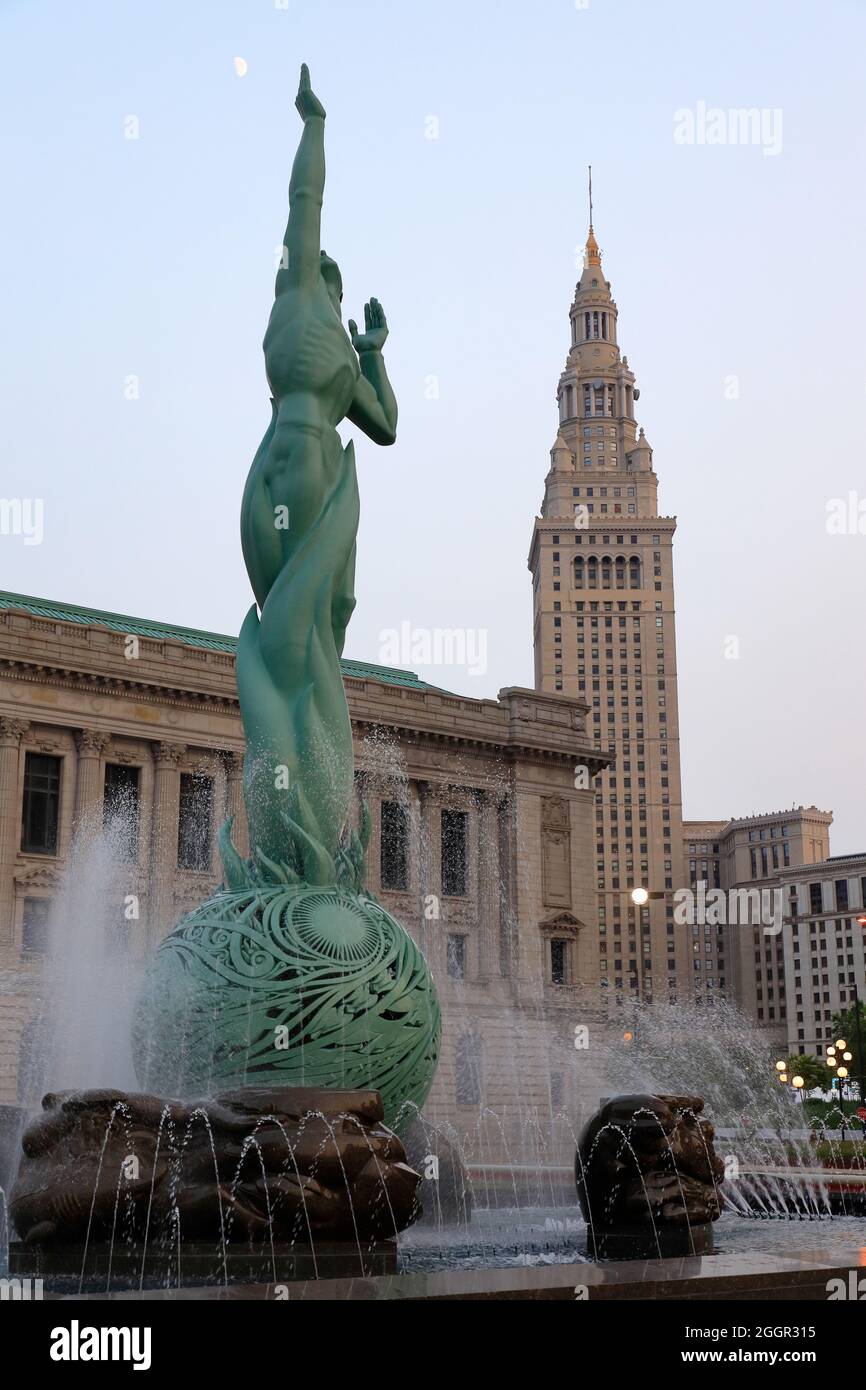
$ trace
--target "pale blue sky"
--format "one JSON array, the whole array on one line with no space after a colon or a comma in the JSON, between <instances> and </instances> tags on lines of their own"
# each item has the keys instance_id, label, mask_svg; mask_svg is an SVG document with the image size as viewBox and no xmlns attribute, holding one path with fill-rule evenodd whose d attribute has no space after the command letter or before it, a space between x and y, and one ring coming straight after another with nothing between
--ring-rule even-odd
<instances>
[{"instance_id":1,"label":"pale blue sky","mask_svg":"<svg viewBox=\"0 0 866 1390\"><path fill-rule=\"evenodd\" d=\"M0 536L0 586L217 630L236 631L250 598L236 530L241 488L269 413L260 352L299 124L292 105L302 58L329 113L324 244L343 266L346 314L358 317L370 293L383 300L392 330L386 354L401 409L399 444L389 452L358 442L362 500L357 607L346 654L378 660L383 628L482 627L489 643L486 675L427 667L427 678L478 696L532 681L530 581L524 564L555 429L554 390L568 344L567 314L586 228L585 164L593 162L597 229L620 312L620 339L641 385L640 418L654 447L663 510L679 517L675 556L685 814L726 816L811 802L835 810L834 853L863 848L864 535L827 536L826 501L866 487L859 423L866 400L862 78L866 9L859 0L696 3L692 0L561 0L410 3L406 0L212 0L2 2L3 96L2 495L45 499L44 544ZM782 150L676 144L674 112L699 104L782 110ZM726 636L740 637L740 660L723 659ZM140 378L140 400L123 399L128 375ZM126 116L140 119L140 139L124 140ZM725 379L739 377L739 400L725 399ZM439 119L439 139L425 139L427 117Z\"/></svg>"}]
</instances>

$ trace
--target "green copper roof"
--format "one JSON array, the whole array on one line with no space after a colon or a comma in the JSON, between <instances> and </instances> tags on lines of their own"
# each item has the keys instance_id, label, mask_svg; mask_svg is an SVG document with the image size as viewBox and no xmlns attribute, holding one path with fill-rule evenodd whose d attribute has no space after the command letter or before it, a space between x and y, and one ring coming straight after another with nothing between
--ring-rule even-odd
<instances>
[{"instance_id":1,"label":"green copper roof","mask_svg":"<svg viewBox=\"0 0 866 1390\"><path fill-rule=\"evenodd\" d=\"M203 631L10 592L0 591L0 609L15 609L46 620L102 627L121 633L146 637L157 641L174 640L185 645L229 653L235 653L236 637ZM345 659L341 663L344 678L371 679L388 684L423 690L436 688L424 683L414 672Z\"/></svg>"}]
</instances>

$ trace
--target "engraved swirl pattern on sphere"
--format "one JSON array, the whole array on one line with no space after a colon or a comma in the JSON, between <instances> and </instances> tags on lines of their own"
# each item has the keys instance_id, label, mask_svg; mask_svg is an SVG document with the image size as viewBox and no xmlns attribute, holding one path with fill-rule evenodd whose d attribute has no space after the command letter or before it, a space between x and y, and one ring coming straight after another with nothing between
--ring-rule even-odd
<instances>
[{"instance_id":1,"label":"engraved swirl pattern on sphere","mask_svg":"<svg viewBox=\"0 0 866 1390\"><path fill-rule=\"evenodd\" d=\"M390 1120L407 1101L420 1106L430 1090L439 1050L440 1018L438 1002L421 952L404 928L370 896L304 885L218 893L182 920L153 957L135 1020L135 1040L142 1085L182 1093L233 1085L285 1084L379 1089Z\"/></svg>"}]
</instances>

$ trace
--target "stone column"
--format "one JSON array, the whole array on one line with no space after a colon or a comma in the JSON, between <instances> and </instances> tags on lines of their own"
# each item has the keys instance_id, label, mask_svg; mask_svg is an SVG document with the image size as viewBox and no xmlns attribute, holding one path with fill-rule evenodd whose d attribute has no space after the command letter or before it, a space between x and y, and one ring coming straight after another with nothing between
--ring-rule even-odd
<instances>
[{"instance_id":1,"label":"stone column","mask_svg":"<svg viewBox=\"0 0 866 1390\"><path fill-rule=\"evenodd\" d=\"M152 815L150 884L149 889L148 938L151 948L174 926L174 889L177 865L180 778L178 765L187 752L186 745L167 742L161 742L150 745L155 767Z\"/></svg>"},{"instance_id":2,"label":"stone column","mask_svg":"<svg viewBox=\"0 0 866 1390\"><path fill-rule=\"evenodd\" d=\"M22 808L19 799L20 741L30 726L27 720L4 717L0 719L0 942L7 944L12 942L14 929L13 916L15 899L14 868L21 837Z\"/></svg>"},{"instance_id":3,"label":"stone column","mask_svg":"<svg viewBox=\"0 0 866 1390\"><path fill-rule=\"evenodd\" d=\"M79 833L85 826L93 832L101 822L101 810L104 793L104 776L102 770L102 756L111 739L109 734L85 728L75 731L75 739L78 752L76 774L74 815L73 820L74 833Z\"/></svg>"},{"instance_id":4,"label":"stone column","mask_svg":"<svg viewBox=\"0 0 866 1390\"><path fill-rule=\"evenodd\" d=\"M233 817L232 841L241 857L249 857L249 834L243 792L243 754L226 750L221 755L226 777L225 818Z\"/></svg>"}]
</instances>

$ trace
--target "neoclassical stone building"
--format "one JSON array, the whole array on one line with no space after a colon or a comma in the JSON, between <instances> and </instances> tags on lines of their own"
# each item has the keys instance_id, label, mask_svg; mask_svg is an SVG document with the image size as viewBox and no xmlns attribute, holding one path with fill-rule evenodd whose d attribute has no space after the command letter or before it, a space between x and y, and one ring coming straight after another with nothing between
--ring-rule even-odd
<instances>
[{"instance_id":1,"label":"neoclassical stone building","mask_svg":"<svg viewBox=\"0 0 866 1390\"><path fill-rule=\"evenodd\" d=\"M608 761L587 733L585 702L562 694L506 688L495 701L464 698L426 685L411 673L346 661L344 675L356 741L357 790L373 812L368 885L420 941L434 973L444 1009L443 1054L427 1114L470 1132L485 1106L516 1122L531 1111L579 1110L588 1099L574 1044L574 1027L589 1020L598 987L596 899L592 862L593 793L574 771L579 764L593 775ZM235 683L233 638L0 592L0 1065L0 1099L13 1102L22 1087L21 1043L41 1003L48 914L62 895L77 826L98 828L119 804L125 808L124 883L117 904L117 938L133 969L187 909L205 897L220 879L217 833L228 814L236 816L236 843L245 839L241 770L243 741Z\"/></svg>"}]
</instances>

